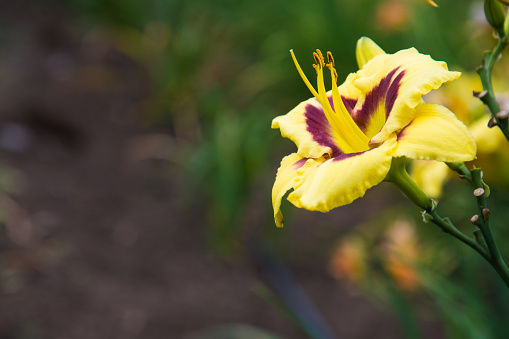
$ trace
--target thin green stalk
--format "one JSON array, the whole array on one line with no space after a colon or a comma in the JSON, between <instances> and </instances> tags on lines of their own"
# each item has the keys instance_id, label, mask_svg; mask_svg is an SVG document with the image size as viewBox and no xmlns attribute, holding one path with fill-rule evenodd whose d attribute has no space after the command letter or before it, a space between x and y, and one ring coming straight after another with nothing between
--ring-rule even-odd
<instances>
[{"instance_id":1,"label":"thin green stalk","mask_svg":"<svg viewBox=\"0 0 509 339\"><path fill-rule=\"evenodd\" d=\"M509 41L507 37L502 37L499 35L497 44L493 51L489 52L485 52L482 64L477 70L481 80L483 88L483 92L476 94L479 98L489 109L492 114L492 118L502 131L508 141L509 141L509 122L507 117L496 115L502 110L496 99L492 83L492 72L494 64L501 55L502 51L509 45Z\"/></svg>"},{"instance_id":2,"label":"thin green stalk","mask_svg":"<svg viewBox=\"0 0 509 339\"><path fill-rule=\"evenodd\" d=\"M447 218L442 218L436 210L436 202L428 198L427 196L410 177L405 167L406 160L403 156L399 158L394 158L389 172L385 180L393 183L415 204L424 210L423 217L426 222L430 221L440 227L444 232L448 233L475 250L488 260L489 256L486 250L481 245L458 230L452 222Z\"/></svg>"},{"instance_id":3,"label":"thin green stalk","mask_svg":"<svg viewBox=\"0 0 509 339\"><path fill-rule=\"evenodd\" d=\"M489 262L491 263L489 253L478 243L471 238L467 236L459 230L456 227L450 220L449 218L442 218L435 209L431 211L426 211L433 219L429 220L438 226L446 233L450 234L476 251L482 256Z\"/></svg>"},{"instance_id":4,"label":"thin green stalk","mask_svg":"<svg viewBox=\"0 0 509 339\"><path fill-rule=\"evenodd\" d=\"M477 218L483 222L476 222L482 233L485 242L477 242L460 231L456 227L448 218L442 218L436 210L437 202L428 198L426 195L410 177L405 167L406 158L402 157L393 159L391 168L385 180L394 183L414 204L423 209L423 218L426 223L430 221L438 226L446 233L451 235L476 251L491 264L509 288L509 270L500 254L489 225L489 210L486 209L485 193L480 170L469 171L463 163L454 163L448 164L451 169L457 171L473 184L477 190L477 187L483 189L482 193L478 190L476 196L484 196L478 203L482 217Z\"/></svg>"},{"instance_id":5,"label":"thin green stalk","mask_svg":"<svg viewBox=\"0 0 509 339\"><path fill-rule=\"evenodd\" d=\"M488 260L499 274L507 285L509 286L509 269L502 257L492 232L490 224L490 216L491 212L488 208L486 199L487 197L487 187L482 180L482 173L481 169L474 169L471 171L462 163L448 163L447 165L453 170L457 172L465 178L472 186L477 201L479 214L475 221L475 223L479 228L482 234L485 246L489 252L489 256Z\"/></svg>"},{"instance_id":6,"label":"thin green stalk","mask_svg":"<svg viewBox=\"0 0 509 339\"><path fill-rule=\"evenodd\" d=\"M497 271L509 287L509 270L505 262L502 257L492 232L490 225L490 212L487 207L485 191L482 195L476 196L480 213L480 217L477 224L482 232L490 253L492 264ZM472 175L473 185L477 189L484 189L484 184L482 180L482 173L480 169L475 169L471 171Z\"/></svg>"}]
</instances>

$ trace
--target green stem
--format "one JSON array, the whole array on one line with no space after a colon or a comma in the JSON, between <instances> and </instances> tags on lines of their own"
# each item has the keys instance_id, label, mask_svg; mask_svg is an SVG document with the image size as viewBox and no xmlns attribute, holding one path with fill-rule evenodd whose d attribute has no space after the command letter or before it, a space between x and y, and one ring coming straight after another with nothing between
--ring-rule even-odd
<instances>
[{"instance_id":1,"label":"green stem","mask_svg":"<svg viewBox=\"0 0 509 339\"><path fill-rule=\"evenodd\" d=\"M391 168L385 179L385 180L394 184L416 205L421 208L427 211L433 209L433 203L427 196L415 183L410 177L407 172L405 167L406 159L405 157L400 157L398 158L393 158L392 161Z\"/></svg>"},{"instance_id":2,"label":"green stem","mask_svg":"<svg viewBox=\"0 0 509 339\"><path fill-rule=\"evenodd\" d=\"M385 180L393 183L415 204L419 207L424 209L423 216L425 222L430 221L437 225L446 233L451 235L476 251L491 264L509 288L509 270L500 254L489 226L489 218L483 218L482 225L478 224L488 248L484 247L481 242L477 242L460 231L456 227L448 218L442 218L438 213L436 209L437 202L428 198L426 195L410 177L405 167L406 158L402 157L393 159L390 170ZM469 171L463 163L452 163L448 166L465 176L466 179L475 183L476 188L484 188L484 184L482 183L480 171ZM484 196L483 205L479 204L482 216L486 205ZM483 214L486 215L486 210Z\"/></svg>"},{"instance_id":3,"label":"green stem","mask_svg":"<svg viewBox=\"0 0 509 339\"><path fill-rule=\"evenodd\" d=\"M482 65L477 70L481 80L483 88L486 94L478 96L481 100L489 109L493 118L509 142L509 124L507 118L500 118L495 115L501 111L501 109L496 99L492 83L492 72L494 64L500 56L502 52L509 44L508 38L499 36L497 44L493 51L484 53Z\"/></svg>"},{"instance_id":4,"label":"green stem","mask_svg":"<svg viewBox=\"0 0 509 339\"><path fill-rule=\"evenodd\" d=\"M405 167L406 157L401 157L399 158L393 158L390 170L385 180L394 184L416 205L424 210L423 216L425 220L433 222L441 228L444 232L448 233L480 253L486 259L488 254L485 249L472 239L468 237L456 228L452 222L447 218L442 218L436 210L436 202L430 199L410 177Z\"/></svg>"},{"instance_id":5,"label":"green stem","mask_svg":"<svg viewBox=\"0 0 509 339\"><path fill-rule=\"evenodd\" d=\"M448 163L447 165L453 170L457 172L470 182L474 190L478 190L479 193L475 194L478 206L479 216L476 223L480 230L484 239L487 248L489 252L489 258L486 258L496 270L507 285L509 286L509 269L501 255L490 226L490 212L487 206L487 196L485 184L482 180L482 171L478 168L471 171L462 163Z\"/></svg>"}]
</instances>

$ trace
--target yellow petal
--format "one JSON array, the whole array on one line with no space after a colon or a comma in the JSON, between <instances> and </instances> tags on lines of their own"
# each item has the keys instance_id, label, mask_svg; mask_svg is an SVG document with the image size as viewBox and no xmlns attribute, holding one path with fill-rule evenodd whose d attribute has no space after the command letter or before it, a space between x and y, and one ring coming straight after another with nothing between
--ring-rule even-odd
<instances>
[{"instance_id":1,"label":"yellow petal","mask_svg":"<svg viewBox=\"0 0 509 339\"><path fill-rule=\"evenodd\" d=\"M373 84L373 89L368 93L363 93L355 84L357 80L367 73L371 74L379 70L383 66L384 60L389 56L384 53L373 58L370 62L365 65L364 69L356 73L350 74L342 85L338 89L345 103L350 102L351 107L350 112L352 118L369 140L380 131L385 122L385 93L387 89L385 86L378 86L381 84Z\"/></svg>"},{"instance_id":2,"label":"yellow petal","mask_svg":"<svg viewBox=\"0 0 509 339\"><path fill-rule=\"evenodd\" d=\"M425 193L429 198L439 198L442 193L442 188L447 178L449 171L448 167L443 162L433 161L424 161L416 160L412 161L409 173L411 177L415 182Z\"/></svg>"},{"instance_id":3,"label":"yellow petal","mask_svg":"<svg viewBox=\"0 0 509 339\"><path fill-rule=\"evenodd\" d=\"M387 87L385 105L386 121L381 130L370 141L374 143L382 142L392 133L398 131L404 127L412 120L414 115L413 108L419 104L423 95L434 89L439 88L442 84L458 78L462 73L448 71L446 63L435 61L428 55L419 54L416 49L412 48L389 55L383 59L378 56L372 59L363 69L358 72L359 77L354 83L363 93L370 93L374 88L382 83ZM383 81L391 74L391 81Z\"/></svg>"},{"instance_id":4,"label":"yellow petal","mask_svg":"<svg viewBox=\"0 0 509 339\"><path fill-rule=\"evenodd\" d=\"M317 99L312 98L301 103L287 114L282 116L276 117L272 122L272 128L275 129L279 128L282 136L290 139L297 145L298 149L297 153L306 158L319 158L324 155L330 157L350 149L348 145L344 144L344 141L339 138L327 119L320 104Z\"/></svg>"},{"instance_id":5,"label":"yellow petal","mask_svg":"<svg viewBox=\"0 0 509 339\"><path fill-rule=\"evenodd\" d=\"M367 37L363 37L358 40L356 50L356 57L359 69L362 69L365 64L376 56L380 54L385 54L384 50L379 47L374 41Z\"/></svg>"},{"instance_id":6,"label":"yellow petal","mask_svg":"<svg viewBox=\"0 0 509 339\"><path fill-rule=\"evenodd\" d=\"M487 125L492 116L487 115L476 121L469 126L469 130L472 134L477 143L479 153L492 153L499 149L500 145L504 144L506 141L505 137L499 128L489 128Z\"/></svg>"},{"instance_id":7,"label":"yellow petal","mask_svg":"<svg viewBox=\"0 0 509 339\"><path fill-rule=\"evenodd\" d=\"M278 227L283 227L283 217L280 210L281 200L288 190L292 189L296 180L298 171L300 171L302 176L303 171L319 164L318 162L304 158L296 153L293 153L283 158L279 169L278 170L275 182L272 191L272 201L273 205L275 222ZM311 164L306 165L307 160Z\"/></svg>"},{"instance_id":8,"label":"yellow petal","mask_svg":"<svg viewBox=\"0 0 509 339\"><path fill-rule=\"evenodd\" d=\"M388 140L378 147L364 152L344 155L325 161L316 167L299 176L294 186L295 190L288 196L288 200L293 203L296 207L325 212L337 207L348 204L358 198L363 196L368 189L384 180L391 166L392 154L397 141L394 134Z\"/></svg>"},{"instance_id":9,"label":"yellow petal","mask_svg":"<svg viewBox=\"0 0 509 339\"><path fill-rule=\"evenodd\" d=\"M469 161L475 159L476 153L476 144L474 139L464 124L459 121L455 115L446 108L439 105L425 104L421 104L415 108L416 115L411 124L404 128L398 136L398 144L395 152L395 156L405 156L412 159L429 160L435 160L445 162L458 162Z\"/></svg>"}]
</instances>

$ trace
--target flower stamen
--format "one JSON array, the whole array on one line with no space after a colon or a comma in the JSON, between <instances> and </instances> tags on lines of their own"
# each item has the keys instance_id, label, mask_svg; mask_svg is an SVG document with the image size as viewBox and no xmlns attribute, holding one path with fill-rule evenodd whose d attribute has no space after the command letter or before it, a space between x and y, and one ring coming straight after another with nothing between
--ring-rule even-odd
<instances>
[{"instance_id":1,"label":"flower stamen","mask_svg":"<svg viewBox=\"0 0 509 339\"><path fill-rule=\"evenodd\" d=\"M297 69L299 74L306 85L310 91L313 95L315 97L318 99L318 94L307 78L299 64L294 54L293 50L290 50L291 55L295 65ZM317 65L312 65L315 66Z\"/></svg>"},{"instance_id":2,"label":"flower stamen","mask_svg":"<svg viewBox=\"0 0 509 339\"><path fill-rule=\"evenodd\" d=\"M369 140L355 123L343 103L337 87L337 71L333 68L334 61L330 52L327 53L329 63L326 65L323 55L318 49L313 54L316 64L312 64L317 74L317 80L318 92L314 89L300 67L292 50L290 51L295 65L305 84L321 105L325 115L332 127L337 138L337 141L341 149L346 153L361 152L369 149L368 144ZM323 67L327 66L331 72L331 76L333 80L333 103L339 113L336 113L330 104L325 88L323 73Z\"/></svg>"},{"instance_id":3,"label":"flower stamen","mask_svg":"<svg viewBox=\"0 0 509 339\"><path fill-rule=\"evenodd\" d=\"M342 125L346 127L350 135L350 140L354 140L357 147L360 147L362 151L369 149L369 140L355 122L346 108L339 92L337 83L338 75L336 70L334 67L334 60L331 52L327 52L327 55L329 63L327 65L331 73L332 87L332 95L335 112L341 122Z\"/></svg>"},{"instance_id":4,"label":"flower stamen","mask_svg":"<svg viewBox=\"0 0 509 339\"><path fill-rule=\"evenodd\" d=\"M321 68L323 68L325 65L325 63L323 55L319 49L317 49L313 54L314 57L317 65Z\"/></svg>"},{"instance_id":5,"label":"flower stamen","mask_svg":"<svg viewBox=\"0 0 509 339\"><path fill-rule=\"evenodd\" d=\"M328 62L330 66L331 64L331 67L334 67L335 63L334 65L334 60L331 52L329 50L327 53Z\"/></svg>"}]
</instances>

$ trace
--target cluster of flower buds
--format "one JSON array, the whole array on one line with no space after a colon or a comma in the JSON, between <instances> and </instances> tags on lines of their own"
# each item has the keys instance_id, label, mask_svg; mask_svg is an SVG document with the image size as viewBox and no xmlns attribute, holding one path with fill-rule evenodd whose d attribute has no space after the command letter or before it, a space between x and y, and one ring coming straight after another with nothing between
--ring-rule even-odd
<instances>
[{"instance_id":1,"label":"cluster of flower buds","mask_svg":"<svg viewBox=\"0 0 509 339\"><path fill-rule=\"evenodd\" d=\"M506 36L509 31L509 16L506 16L503 4L505 5L509 5L509 0L485 0L484 5L484 9L487 20L489 23L500 35L502 37Z\"/></svg>"}]
</instances>

